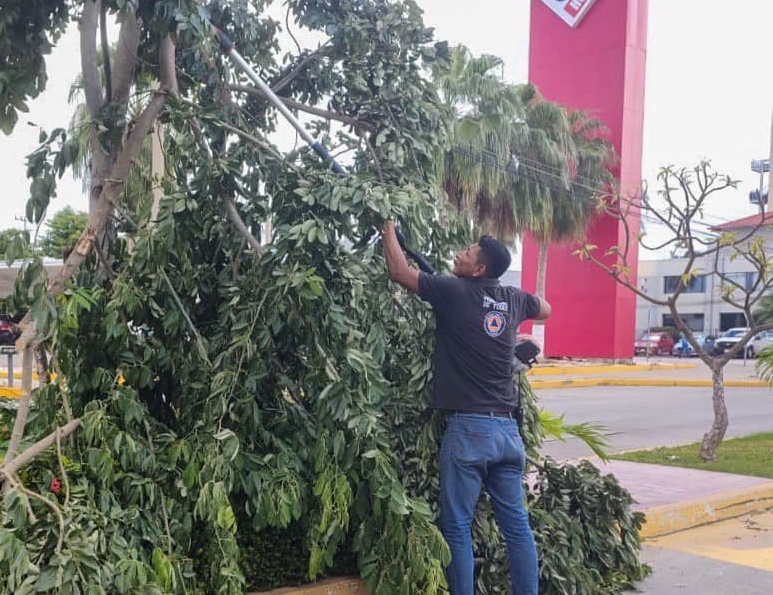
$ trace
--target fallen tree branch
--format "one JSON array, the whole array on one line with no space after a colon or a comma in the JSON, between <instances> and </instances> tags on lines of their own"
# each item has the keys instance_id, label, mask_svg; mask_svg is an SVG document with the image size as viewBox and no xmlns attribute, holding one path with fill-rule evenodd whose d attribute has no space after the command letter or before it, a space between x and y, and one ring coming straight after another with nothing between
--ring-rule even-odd
<instances>
[{"instance_id":1,"label":"fallen tree branch","mask_svg":"<svg viewBox=\"0 0 773 595\"><path fill-rule=\"evenodd\" d=\"M12 476L18 472L18 470L30 462L37 456L53 445L59 440L68 436L77 430L81 425L81 419L78 418L60 427L57 427L55 431L40 440L19 454L12 461L4 460L0 467L0 474L6 476Z\"/></svg>"},{"instance_id":2,"label":"fallen tree branch","mask_svg":"<svg viewBox=\"0 0 773 595\"><path fill-rule=\"evenodd\" d=\"M31 348L23 351L22 358L22 394L13 427L11 436L3 464L13 461L15 457L22 439L27 420L32 381L32 358L33 352Z\"/></svg>"}]
</instances>

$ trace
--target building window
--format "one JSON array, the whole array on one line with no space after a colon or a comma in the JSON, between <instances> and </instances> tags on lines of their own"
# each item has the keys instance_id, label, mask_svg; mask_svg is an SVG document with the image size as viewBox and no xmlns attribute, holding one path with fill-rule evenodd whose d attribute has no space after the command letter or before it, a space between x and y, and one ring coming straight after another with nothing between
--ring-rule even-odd
<instances>
[{"instance_id":1,"label":"building window","mask_svg":"<svg viewBox=\"0 0 773 595\"><path fill-rule=\"evenodd\" d=\"M686 293L704 293L706 284L706 275L699 275L697 276L690 277L683 292ZM671 294L675 292L680 285L682 278L681 276L664 276L664 294Z\"/></svg>"},{"instance_id":2,"label":"building window","mask_svg":"<svg viewBox=\"0 0 773 595\"><path fill-rule=\"evenodd\" d=\"M725 273L722 282L722 286L731 287L735 289L739 286L745 291L751 291L755 280L755 272L741 272L739 273Z\"/></svg>"},{"instance_id":3,"label":"building window","mask_svg":"<svg viewBox=\"0 0 773 595\"><path fill-rule=\"evenodd\" d=\"M747 327L745 315L741 312L734 312L732 313L720 313L720 331L723 332L731 328L742 327Z\"/></svg>"},{"instance_id":4,"label":"building window","mask_svg":"<svg viewBox=\"0 0 773 595\"><path fill-rule=\"evenodd\" d=\"M704 325L705 317L703 313L696 313L694 314L681 314L681 317L689 329L695 332L704 332ZM663 326L666 327L676 327L673 317L669 314L664 314L662 318Z\"/></svg>"}]
</instances>

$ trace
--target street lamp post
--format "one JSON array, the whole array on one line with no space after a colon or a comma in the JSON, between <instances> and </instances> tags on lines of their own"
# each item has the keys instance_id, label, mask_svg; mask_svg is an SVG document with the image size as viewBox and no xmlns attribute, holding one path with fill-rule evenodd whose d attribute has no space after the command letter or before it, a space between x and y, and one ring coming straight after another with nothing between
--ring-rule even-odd
<instances>
[{"instance_id":1,"label":"street lamp post","mask_svg":"<svg viewBox=\"0 0 773 595\"><path fill-rule=\"evenodd\" d=\"M759 205L761 212L765 212L768 199L769 188L767 193L764 192L764 174L770 172L770 159L764 159L760 160L752 160L751 165L751 170L760 175L759 188L760 189L750 192L749 199L751 203Z\"/></svg>"}]
</instances>

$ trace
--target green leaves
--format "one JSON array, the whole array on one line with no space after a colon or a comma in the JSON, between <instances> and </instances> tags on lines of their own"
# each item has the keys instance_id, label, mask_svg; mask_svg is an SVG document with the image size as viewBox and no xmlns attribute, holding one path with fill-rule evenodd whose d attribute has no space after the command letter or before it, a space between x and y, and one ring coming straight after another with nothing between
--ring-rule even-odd
<instances>
[{"instance_id":1,"label":"green leaves","mask_svg":"<svg viewBox=\"0 0 773 595\"><path fill-rule=\"evenodd\" d=\"M578 593L595 594L614 594L631 587L634 581L642 580L651 570L638 560L639 544L638 532L644 522L643 513L633 511L631 495L610 475L601 476L597 468L586 461L577 466L555 464L550 460L538 471L536 488L530 500L531 521L539 548L540 575L551 580L542 583L544 592L550 594Z\"/></svg>"},{"instance_id":2,"label":"green leaves","mask_svg":"<svg viewBox=\"0 0 773 595\"><path fill-rule=\"evenodd\" d=\"M0 16L0 67L0 130L10 135L19 119L19 112L28 112L27 100L37 97L39 93L45 89L47 78L44 56L50 53L53 42L61 35L68 20L67 2L63 0L8 0L3 3L3 10Z\"/></svg>"},{"instance_id":3,"label":"green leaves","mask_svg":"<svg viewBox=\"0 0 773 595\"><path fill-rule=\"evenodd\" d=\"M158 35L175 32L180 93L156 123L163 136L164 171L150 177L150 153L140 153L133 175L138 179L112 205L116 232L87 260L56 301L48 300L39 259L24 267L13 304L31 308L40 339L52 354L56 382L38 390L29 439L74 416L83 419L82 430L61 444L62 466L54 448L26 469L25 486L51 499L56 508L10 491L0 529L0 568L15 593L38 588L66 592L240 592L268 574L273 585L340 571L359 572L374 594L443 593L449 552L437 528L437 450L443 422L428 409L434 320L428 307L388 282L378 233L385 218L398 218L411 244L442 266L453 249L469 241L468 225L451 212L435 175L452 138L451 113L426 73L449 56L445 45L434 44L414 2L291 0L289 18L330 37L317 51L278 58L275 23L265 15L263 1L218 3L211 20L234 34L241 52L290 98L351 119L345 127L318 118L308 126L351 171L346 177L334 175L306 148L284 155L269 143L277 115L262 97L229 95L229 82L209 43L209 29L196 2L109 0L107 9L139 10L143 21L135 90L143 91L157 62ZM29 157L31 221L39 221L55 194L55 180L80 154L71 135L59 130L41 134L41 147ZM482 512L476 530L476 548L490 547L491 593L502 592L505 561L488 511ZM116 158L130 114L108 105L93 125L107 157ZM51 478L65 470L69 494L50 492ZM69 239L75 227L69 214L56 229ZM537 421L531 443L540 441ZM498 125L492 115L480 125Z\"/></svg>"}]
</instances>

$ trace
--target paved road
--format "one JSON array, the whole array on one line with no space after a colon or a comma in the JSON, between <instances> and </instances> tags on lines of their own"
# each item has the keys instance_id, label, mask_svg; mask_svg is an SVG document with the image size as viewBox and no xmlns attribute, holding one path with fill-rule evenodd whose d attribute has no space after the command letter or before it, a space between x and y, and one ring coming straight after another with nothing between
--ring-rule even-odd
<instances>
[{"instance_id":1,"label":"paved road","mask_svg":"<svg viewBox=\"0 0 773 595\"><path fill-rule=\"evenodd\" d=\"M648 541L643 548L642 558L653 567L653 574L636 587L635 592L647 595L688 595L692 594L709 595L767 595L773 592L773 510L765 513L752 514Z\"/></svg>"},{"instance_id":2,"label":"paved road","mask_svg":"<svg viewBox=\"0 0 773 595\"><path fill-rule=\"evenodd\" d=\"M709 428L713 419L710 388L692 387L599 387L543 389L537 391L541 406L551 413L564 416L567 423L588 422L605 426L611 452L697 442ZM730 424L726 437L736 437L758 432L773 431L773 388L726 388L726 399ZM545 443L542 454L561 460L587 456L593 453L579 440L569 439L565 442L551 441Z\"/></svg>"},{"instance_id":3,"label":"paved road","mask_svg":"<svg viewBox=\"0 0 773 595\"><path fill-rule=\"evenodd\" d=\"M653 574L640 584L630 593L644 595L768 595L773 592L773 572L767 571L710 558L691 553L649 545L644 545L641 558L653 567Z\"/></svg>"}]
</instances>

